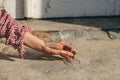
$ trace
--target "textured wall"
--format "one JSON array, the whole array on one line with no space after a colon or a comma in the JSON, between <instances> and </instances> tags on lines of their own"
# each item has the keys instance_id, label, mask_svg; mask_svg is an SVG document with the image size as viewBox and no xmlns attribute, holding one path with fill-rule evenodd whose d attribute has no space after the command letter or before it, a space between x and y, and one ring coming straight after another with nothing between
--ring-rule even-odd
<instances>
[{"instance_id":1,"label":"textured wall","mask_svg":"<svg viewBox=\"0 0 120 80\"><path fill-rule=\"evenodd\" d=\"M5 9L9 12L9 15L10 13L12 17L17 18L23 18L24 16L24 9L23 4L24 6L23 1L24 0L4 0L5 4L4 5ZM2 4L3 0L0 0L0 7Z\"/></svg>"},{"instance_id":2,"label":"textured wall","mask_svg":"<svg viewBox=\"0 0 120 80\"><path fill-rule=\"evenodd\" d=\"M33 6L30 7L28 8L27 9L32 12L30 13L29 13L25 16L31 17L28 15L30 14L32 15L32 17L36 18L40 18L55 17L71 17L86 16L103 16L116 15L120 15L120 0L32 0L30 1L34 1L32 2L29 1L31 0L27 0L25 1L30 3L25 7L28 7L29 4ZM31 11L31 8L32 7L32 10L34 11ZM31 14L36 14L34 15Z\"/></svg>"},{"instance_id":3,"label":"textured wall","mask_svg":"<svg viewBox=\"0 0 120 80\"><path fill-rule=\"evenodd\" d=\"M120 15L120 0L5 0L6 4L5 3L5 7L12 16L17 18L21 18L25 16L25 17L38 18L43 18L60 17L71 17L88 16L103 16L116 15ZM0 0L1 3L2 0Z\"/></svg>"}]
</instances>

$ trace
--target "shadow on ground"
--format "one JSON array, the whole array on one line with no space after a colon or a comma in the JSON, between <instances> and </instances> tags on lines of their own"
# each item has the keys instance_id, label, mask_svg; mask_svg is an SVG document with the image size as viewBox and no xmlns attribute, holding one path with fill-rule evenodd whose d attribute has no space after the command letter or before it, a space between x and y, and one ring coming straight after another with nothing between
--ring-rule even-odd
<instances>
[{"instance_id":1,"label":"shadow on ground","mask_svg":"<svg viewBox=\"0 0 120 80\"><path fill-rule=\"evenodd\" d=\"M99 17L85 17L71 18L60 18L48 19L44 19L42 20L56 22L60 23L64 23L77 25L81 25L86 26L93 27L101 29L101 30L106 32L109 31L117 32L120 31L120 16L110 16L106 17L103 16Z\"/></svg>"},{"instance_id":2,"label":"shadow on ground","mask_svg":"<svg viewBox=\"0 0 120 80\"><path fill-rule=\"evenodd\" d=\"M24 59L29 60L42 60L51 61L58 60L62 60L64 59L58 56L46 56L39 52L35 51L31 49L26 48L25 55L24 54ZM4 49L4 52L0 52L0 60L5 60L12 61L16 61L12 58L20 59L19 54L17 51L18 50L15 50L11 47L7 47L5 51Z\"/></svg>"},{"instance_id":3,"label":"shadow on ground","mask_svg":"<svg viewBox=\"0 0 120 80\"><path fill-rule=\"evenodd\" d=\"M47 19L43 19L43 20L55 22L65 23L69 24L82 25L87 26L94 27L102 29L118 29L119 28L120 30L120 16L111 16L107 17L85 17L71 18L59 18Z\"/></svg>"}]
</instances>

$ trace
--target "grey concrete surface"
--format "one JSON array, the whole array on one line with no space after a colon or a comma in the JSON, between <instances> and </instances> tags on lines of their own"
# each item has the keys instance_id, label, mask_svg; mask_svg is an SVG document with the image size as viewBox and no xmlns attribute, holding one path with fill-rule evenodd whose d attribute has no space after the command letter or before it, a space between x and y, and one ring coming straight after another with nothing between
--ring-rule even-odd
<instances>
[{"instance_id":1,"label":"grey concrete surface","mask_svg":"<svg viewBox=\"0 0 120 80\"><path fill-rule=\"evenodd\" d=\"M115 16L117 17L92 17L94 18L90 17L86 17L85 19L85 17L81 18L83 17L79 18L65 18L51 19L35 20L31 19L25 20L20 20L20 22L24 25L29 25L33 27L33 30L37 30L38 32L38 30L45 31L50 30L48 31L52 30L51 31L57 30L70 29L115 29L120 28L120 16Z\"/></svg>"},{"instance_id":2,"label":"grey concrete surface","mask_svg":"<svg viewBox=\"0 0 120 80\"><path fill-rule=\"evenodd\" d=\"M119 39L120 37L120 17L118 16L116 17L100 17L88 18L90 17L86 18L66 18L56 19L52 19L36 20L31 19L27 20L21 20L20 22L24 25L28 25L32 26L32 31L58 31L58 32L64 30L75 30L84 31L88 32L89 36L89 38L94 39L109 39L107 38L114 39Z\"/></svg>"},{"instance_id":3,"label":"grey concrete surface","mask_svg":"<svg viewBox=\"0 0 120 80\"><path fill-rule=\"evenodd\" d=\"M89 40L91 41L87 41L83 46L78 45L81 43L77 42L74 42L74 48L75 46L79 53L76 57L76 58L80 60L80 63L72 62L74 63L68 64L64 64L62 58L56 56L52 57L47 57L40 55L40 53L27 48L26 47L25 59L23 60L19 59L18 56L18 52L12 48L7 46L8 47L1 51L3 53L0 53L0 80L42 80L40 79L45 80L120 80L120 62L119 64L120 58L120 44L119 40ZM2 49L4 45L3 43L1 46L0 44L0 49Z\"/></svg>"},{"instance_id":4,"label":"grey concrete surface","mask_svg":"<svg viewBox=\"0 0 120 80\"><path fill-rule=\"evenodd\" d=\"M120 58L120 34L119 30L120 22L119 18L82 18L80 19L77 18L73 19L62 19L34 20L24 20L20 21L22 24L27 25L31 25L33 29L32 30L31 32L35 35L44 40L48 42L54 42L58 41L62 39L67 43L71 43L74 48L78 51L78 55L76 56L76 60L69 64L65 64L63 60L60 56L56 56L48 57L42 55L42 53L33 50L26 47L25 58L24 60L19 59L17 50L14 49L10 46L8 46L4 45L5 40L4 38L0 39L0 80L120 80L120 62L119 64ZM80 63L78 63L78 60L80 60Z\"/></svg>"}]
</instances>

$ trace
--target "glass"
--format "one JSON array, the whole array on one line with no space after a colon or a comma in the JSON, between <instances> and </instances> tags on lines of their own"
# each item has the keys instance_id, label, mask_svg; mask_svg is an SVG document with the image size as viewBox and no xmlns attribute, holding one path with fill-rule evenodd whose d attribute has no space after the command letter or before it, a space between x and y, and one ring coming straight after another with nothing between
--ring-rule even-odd
<instances>
[{"instance_id":1,"label":"glass","mask_svg":"<svg viewBox=\"0 0 120 80\"><path fill-rule=\"evenodd\" d=\"M68 44L72 44L70 45L77 50L77 48L82 47L83 44L87 41L88 33L86 30L81 29L79 30L64 30L60 31L60 34L61 40ZM72 65L76 64L80 64L80 60L77 58L76 57L73 61L71 58L69 60L63 59L63 62L66 64L72 64Z\"/></svg>"}]
</instances>

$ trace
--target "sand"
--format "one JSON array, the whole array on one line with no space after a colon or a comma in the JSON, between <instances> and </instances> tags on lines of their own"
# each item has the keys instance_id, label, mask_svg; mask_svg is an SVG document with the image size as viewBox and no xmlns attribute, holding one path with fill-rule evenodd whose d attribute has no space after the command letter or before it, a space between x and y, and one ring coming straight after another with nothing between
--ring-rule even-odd
<instances>
[{"instance_id":1,"label":"sand","mask_svg":"<svg viewBox=\"0 0 120 80\"><path fill-rule=\"evenodd\" d=\"M71 64L66 64L64 63L62 58L58 56L51 57L47 57L42 55L37 52L30 49L26 48L25 59L19 59L18 56L18 52L11 47L7 46L3 46L5 45L1 43L0 48L1 52L0 57L0 80L120 80L120 41L118 40L89 40L83 45L79 47L79 43L76 42L76 49L77 49L79 53L76 57L76 58L80 60L80 63L74 62Z\"/></svg>"}]
</instances>

